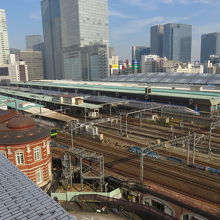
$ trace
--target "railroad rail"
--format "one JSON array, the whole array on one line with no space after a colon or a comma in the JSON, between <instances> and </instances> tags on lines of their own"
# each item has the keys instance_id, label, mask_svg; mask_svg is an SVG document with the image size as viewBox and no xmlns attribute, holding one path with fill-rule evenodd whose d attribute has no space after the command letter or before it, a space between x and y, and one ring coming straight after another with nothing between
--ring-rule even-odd
<instances>
[{"instance_id":1,"label":"railroad rail","mask_svg":"<svg viewBox=\"0 0 220 220\"><path fill-rule=\"evenodd\" d=\"M178 191L191 196L215 203L219 203L220 201L219 195L220 191L220 183L219 185L220 178L215 176L209 177L211 175L198 172L189 168L185 168L175 165L164 162L155 161L148 158L149 159L144 161L144 181L152 181L158 184ZM74 140L74 144L81 147L82 146L98 152L103 153L105 160L105 166L111 168L116 172L130 177L138 179L139 177L139 171L140 163L139 158L135 155L131 153L114 149L105 145L92 141L83 139L75 136ZM58 135L57 141L71 146L71 140L66 136L62 137Z\"/></svg>"}]
</instances>

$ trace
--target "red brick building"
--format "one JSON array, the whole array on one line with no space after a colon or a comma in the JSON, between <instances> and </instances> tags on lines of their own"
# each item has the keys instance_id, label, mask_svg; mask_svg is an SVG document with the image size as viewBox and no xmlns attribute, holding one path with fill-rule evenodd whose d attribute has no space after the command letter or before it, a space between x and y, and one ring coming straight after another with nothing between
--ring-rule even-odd
<instances>
[{"instance_id":1,"label":"red brick building","mask_svg":"<svg viewBox=\"0 0 220 220\"><path fill-rule=\"evenodd\" d=\"M7 113L9 113L11 117L6 113L7 111L0 111L0 120L2 117L10 119L0 124L0 153L4 154L11 162L15 165L34 182L40 187L44 186L50 182L52 177L51 168L51 163L52 157L50 151L50 134L49 130L36 124L34 120L30 117L20 115L12 114L11 111Z\"/></svg>"}]
</instances>

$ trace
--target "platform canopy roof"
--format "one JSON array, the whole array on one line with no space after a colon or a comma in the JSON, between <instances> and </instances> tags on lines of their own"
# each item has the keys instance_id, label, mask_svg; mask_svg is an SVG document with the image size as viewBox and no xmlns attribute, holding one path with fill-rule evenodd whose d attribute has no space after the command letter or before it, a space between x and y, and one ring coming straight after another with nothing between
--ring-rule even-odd
<instances>
[{"instance_id":1,"label":"platform canopy roof","mask_svg":"<svg viewBox=\"0 0 220 220\"><path fill-rule=\"evenodd\" d=\"M157 83L178 84L183 84L210 85L220 85L220 74L215 74L187 73L177 73L155 72L153 73L141 73L137 74L121 75L113 76L102 80L102 81L107 82L123 82L142 83Z\"/></svg>"}]
</instances>

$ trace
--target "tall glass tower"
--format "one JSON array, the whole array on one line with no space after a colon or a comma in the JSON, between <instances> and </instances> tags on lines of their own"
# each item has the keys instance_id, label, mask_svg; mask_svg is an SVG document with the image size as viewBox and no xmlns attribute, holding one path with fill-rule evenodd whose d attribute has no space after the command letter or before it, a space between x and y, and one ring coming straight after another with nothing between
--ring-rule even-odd
<instances>
[{"instance_id":1,"label":"tall glass tower","mask_svg":"<svg viewBox=\"0 0 220 220\"><path fill-rule=\"evenodd\" d=\"M106 45L106 50L108 50L109 41L108 32L108 0L42 0L42 10L43 24L45 47L47 63L51 67L47 69L49 78L60 79L58 78L78 80L92 80L91 72L84 73L85 68L88 70L96 68L91 66L94 63L101 65L105 65L108 58L108 54L105 58L103 64L98 59L103 59L103 56L98 56L100 50L98 44L103 50L103 45ZM108 74L108 65L106 65L106 74L96 74L106 78ZM88 62L86 62L83 53L87 53L87 56L92 55L92 57L88 57ZM88 67L85 67L85 65L91 65ZM94 51L93 55L90 51ZM58 68L54 66L58 64ZM88 52L85 51L87 47ZM93 60L93 62L89 62Z\"/></svg>"},{"instance_id":2,"label":"tall glass tower","mask_svg":"<svg viewBox=\"0 0 220 220\"><path fill-rule=\"evenodd\" d=\"M163 49L163 56L169 58L167 59L172 60L184 62L191 62L191 57L192 37L192 25L184 24L174 24L170 23L164 25Z\"/></svg>"},{"instance_id":3,"label":"tall glass tower","mask_svg":"<svg viewBox=\"0 0 220 220\"><path fill-rule=\"evenodd\" d=\"M46 69L46 74L45 74L47 79L62 79L63 77L63 64L62 47L61 26L60 5L60 0L43 0L41 3L42 18L43 30L45 47Z\"/></svg>"},{"instance_id":4,"label":"tall glass tower","mask_svg":"<svg viewBox=\"0 0 220 220\"><path fill-rule=\"evenodd\" d=\"M151 27L150 40L150 51L151 49L150 53L153 55L159 55L157 56L163 57L163 43L164 29L164 25L156 25Z\"/></svg>"},{"instance_id":5,"label":"tall glass tower","mask_svg":"<svg viewBox=\"0 0 220 220\"><path fill-rule=\"evenodd\" d=\"M1 41L0 48L0 65L2 64L6 64L8 63L9 53L10 53L9 50L8 33L7 31L6 14L4 9L0 9L0 43Z\"/></svg>"},{"instance_id":6,"label":"tall glass tower","mask_svg":"<svg viewBox=\"0 0 220 220\"><path fill-rule=\"evenodd\" d=\"M204 63L209 60L209 56L212 55L220 55L220 33L209 33L201 36L201 63Z\"/></svg>"}]
</instances>

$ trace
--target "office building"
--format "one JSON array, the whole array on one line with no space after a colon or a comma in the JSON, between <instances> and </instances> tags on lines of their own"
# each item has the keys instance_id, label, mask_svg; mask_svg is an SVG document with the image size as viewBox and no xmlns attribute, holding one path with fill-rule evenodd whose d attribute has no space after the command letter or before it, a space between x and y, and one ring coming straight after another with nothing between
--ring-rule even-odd
<instances>
[{"instance_id":1,"label":"office building","mask_svg":"<svg viewBox=\"0 0 220 220\"><path fill-rule=\"evenodd\" d=\"M1 41L0 48L0 65L9 63L8 62L9 50L8 34L7 29L6 17L6 14L4 9L0 9L0 43Z\"/></svg>"},{"instance_id":2,"label":"office building","mask_svg":"<svg viewBox=\"0 0 220 220\"><path fill-rule=\"evenodd\" d=\"M163 56L167 58L168 60L172 60L184 62L191 62L191 57L192 37L192 25L184 24L176 24L170 23L164 25L163 49Z\"/></svg>"},{"instance_id":3,"label":"office building","mask_svg":"<svg viewBox=\"0 0 220 220\"><path fill-rule=\"evenodd\" d=\"M156 25L151 27L150 38L150 53L154 55L159 55L157 56L163 57L163 43L164 29L164 25Z\"/></svg>"},{"instance_id":4,"label":"office building","mask_svg":"<svg viewBox=\"0 0 220 220\"><path fill-rule=\"evenodd\" d=\"M45 80L46 78L46 64L45 49L43 41L42 43L37 44L33 45L33 51L40 51L42 54L43 71L43 75Z\"/></svg>"},{"instance_id":5,"label":"office building","mask_svg":"<svg viewBox=\"0 0 220 220\"><path fill-rule=\"evenodd\" d=\"M113 47L109 47L109 65L110 75L118 75L120 70L119 63L119 56L117 56Z\"/></svg>"},{"instance_id":6,"label":"office building","mask_svg":"<svg viewBox=\"0 0 220 220\"><path fill-rule=\"evenodd\" d=\"M20 81L24 82L28 81L28 73L27 66L24 61L17 61L16 59L16 55L14 54L10 54L9 57L9 64L4 64L0 65L0 81L15 82L20 82Z\"/></svg>"},{"instance_id":7,"label":"office building","mask_svg":"<svg viewBox=\"0 0 220 220\"><path fill-rule=\"evenodd\" d=\"M150 53L150 49L149 47L141 46L132 46L132 67L133 73L137 73L141 71L141 66L140 68L141 61L141 57L144 55L149 55Z\"/></svg>"},{"instance_id":8,"label":"office building","mask_svg":"<svg viewBox=\"0 0 220 220\"><path fill-rule=\"evenodd\" d=\"M43 79L43 70L42 53L39 51L20 51L20 60L25 61L26 64L28 69L28 75L29 81L34 80L39 80Z\"/></svg>"},{"instance_id":9,"label":"office building","mask_svg":"<svg viewBox=\"0 0 220 220\"><path fill-rule=\"evenodd\" d=\"M212 55L220 55L220 32L218 33L211 33L205 34L201 36L201 60L200 58L201 63L204 63L208 61L211 54Z\"/></svg>"},{"instance_id":10,"label":"office building","mask_svg":"<svg viewBox=\"0 0 220 220\"><path fill-rule=\"evenodd\" d=\"M94 72L87 72L92 70L82 59L86 49L88 50L87 53L89 53L95 48L99 47L103 49L103 46L107 45L106 59L108 63L108 46L109 42L108 33L108 0L92 0L88 1L82 0L70 0L66 1L56 0L43 0L41 4L42 8L42 16L46 58L48 79L62 79L85 80L89 78L96 78L96 76L104 77L108 77L108 64L104 74L99 72L95 77L91 76Z\"/></svg>"},{"instance_id":11,"label":"office building","mask_svg":"<svg viewBox=\"0 0 220 220\"><path fill-rule=\"evenodd\" d=\"M141 71L142 73L155 72L160 72L160 56L156 55L143 55L141 61Z\"/></svg>"},{"instance_id":12,"label":"office building","mask_svg":"<svg viewBox=\"0 0 220 220\"><path fill-rule=\"evenodd\" d=\"M29 51L33 51L33 46L37 44L39 44L43 42L43 37L40 35L27 35L26 38L26 50Z\"/></svg>"}]
</instances>

